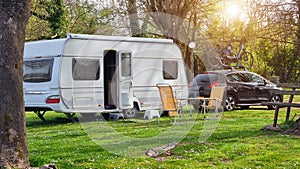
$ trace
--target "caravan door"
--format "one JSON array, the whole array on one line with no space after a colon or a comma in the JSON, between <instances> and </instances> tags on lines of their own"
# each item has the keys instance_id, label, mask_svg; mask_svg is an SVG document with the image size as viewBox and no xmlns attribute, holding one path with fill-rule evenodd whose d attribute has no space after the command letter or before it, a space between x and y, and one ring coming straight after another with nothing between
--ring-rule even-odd
<instances>
[{"instance_id":1,"label":"caravan door","mask_svg":"<svg viewBox=\"0 0 300 169\"><path fill-rule=\"evenodd\" d=\"M123 110L126 109L131 109L133 106L133 89L132 91L133 84L132 65L132 52L128 51L119 51L118 54L117 61L119 74L118 79L118 100L119 106L118 104L119 109Z\"/></svg>"}]
</instances>

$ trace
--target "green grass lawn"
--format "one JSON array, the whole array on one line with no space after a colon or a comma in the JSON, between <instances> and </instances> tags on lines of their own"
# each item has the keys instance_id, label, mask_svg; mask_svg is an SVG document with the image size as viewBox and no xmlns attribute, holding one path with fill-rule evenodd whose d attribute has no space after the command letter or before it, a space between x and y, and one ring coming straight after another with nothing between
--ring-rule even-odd
<instances>
[{"instance_id":1,"label":"green grass lawn","mask_svg":"<svg viewBox=\"0 0 300 169\"><path fill-rule=\"evenodd\" d=\"M29 157L32 166L40 166L44 164L53 163L57 165L60 169L91 168L300 168L300 138L296 136L291 136L281 135L277 132L267 131L260 130L267 124L272 124L274 111L265 109L251 109L249 110L238 110L226 112L221 116L221 120L212 134L205 142L199 142L199 136L204 127L205 121L201 118L178 118L175 125L172 124L173 120L168 117L162 117L160 123L156 119L149 121L138 120L110 121L107 123L103 121L87 121L79 123L71 123L64 114L50 112L46 113L45 117L48 121L44 123L34 114L30 112L26 114ZM152 158L142 154L137 157L134 153L137 150L147 150L149 145L155 146L159 143L167 144L168 138L171 140L183 134L178 130L182 127L186 127L183 139L178 141L176 148L172 149L171 155L163 154L161 158ZM285 113L283 108L279 118L279 123L283 123ZM291 117L295 114L299 114L300 110L292 110ZM109 126L109 129L104 129L103 125ZM116 151L120 154L112 153ZM123 146L122 142L126 142Z\"/></svg>"},{"instance_id":2,"label":"green grass lawn","mask_svg":"<svg viewBox=\"0 0 300 169\"><path fill-rule=\"evenodd\" d=\"M293 99L293 102L300 102L300 96L299 95L295 95ZM285 95L284 97L284 101L287 102L289 101L289 97L291 97L289 95Z\"/></svg>"}]
</instances>

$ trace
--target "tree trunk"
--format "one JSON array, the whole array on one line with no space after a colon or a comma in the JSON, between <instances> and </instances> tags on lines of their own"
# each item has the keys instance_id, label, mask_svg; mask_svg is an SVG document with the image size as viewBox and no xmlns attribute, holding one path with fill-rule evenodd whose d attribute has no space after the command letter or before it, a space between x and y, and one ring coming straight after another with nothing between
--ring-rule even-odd
<instances>
[{"instance_id":1,"label":"tree trunk","mask_svg":"<svg viewBox=\"0 0 300 169\"><path fill-rule=\"evenodd\" d=\"M30 0L19 1L13 0L11 1L1 1L0 4L0 59L0 122L0 168L29 168L28 152L27 147L24 104L22 81L23 72L22 68L23 64L23 54L25 35L25 30L29 15L30 7Z\"/></svg>"},{"instance_id":2,"label":"tree trunk","mask_svg":"<svg viewBox=\"0 0 300 169\"><path fill-rule=\"evenodd\" d=\"M142 32L141 32L138 20L136 0L128 0L128 10L130 22L130 25L132 36L137 37L141 36Z\"/></svg>"}]
</instances>

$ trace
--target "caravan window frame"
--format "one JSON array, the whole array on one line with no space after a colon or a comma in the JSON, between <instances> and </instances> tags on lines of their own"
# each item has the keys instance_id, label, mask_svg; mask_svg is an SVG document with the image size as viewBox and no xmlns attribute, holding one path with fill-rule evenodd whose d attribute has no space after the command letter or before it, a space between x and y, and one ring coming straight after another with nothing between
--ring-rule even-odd
<instances>
[{"instance_id":1,"label":"caravan window frame","mask_svg":"<svg viewBox=\"0 0 300 169\"><path fill-rule=\"evenodd\" d=\"M178 70L179 64L178 65L178 60L163 60L163 78L166 80L173 80L178 79L179 74Z\"/></svg>"},{"instance_id":2,"label":"caravan window frame","mask_svg":"<svg viewBox=\"0 0 300 169\"><path fill-rule=\"evenodd\" d=\"M131 77L132 75L132 54L128 52L124 53L126 52L122 53L121 54L121 76L124 77Z\"/></svg>"},{"instance_id":3,"label":"caravan window frame","mask_svg":"<svg viewBox=\"0 0 300 169\"><path fill-rule=\"evenodd\" d=\"M100 79L100 63L99 59L93 58L72 58L72 79L75 81L96 81ZM85 73L83 70L92 69L96 69L97 66L97 69L96 74L94 74L88 75L86 71ZM95 64L96 67L90 67L94 65L92 64ZM77 62L80 60L82 62ZM92 63L93 61L94 63ZM79 65L76 65L77 64Z\"/></svg>"},{"instance_id":4,"label":"caravan window frame","mask_svg":"<svg viewBox=\"0 0 300 169\"><path fill-rule=\"evenodd\" d=\"M42 59L36 59L26 60L24 61L23 72L23 81L29 83L37 83L50 82L52 79L53 68L54 62L54 58L44 58Z\"/></svg>"}]
</instances>

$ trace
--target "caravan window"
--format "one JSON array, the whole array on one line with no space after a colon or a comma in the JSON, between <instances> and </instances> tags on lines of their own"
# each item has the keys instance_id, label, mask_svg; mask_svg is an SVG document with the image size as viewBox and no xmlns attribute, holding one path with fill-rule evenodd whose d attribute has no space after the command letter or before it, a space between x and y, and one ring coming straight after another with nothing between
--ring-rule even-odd
<instances>
[{"instance_id":1,"label":"caravan window","mask_svg":"<svg viewBox=\"0 0 300 169\"><path fill-rule=\"evenodd\" d=\"M178 77L178 62L176 61L164 60L163 63L163 75L164 79L169 80L173 79L177 79Z\"/></svg>"},{"instance_id":2,"label":"caravan window","mask_svg":"<svg viewBox=\"0 0 300 169\"><path fill-rule=\"evenodd\" d=\"M130 77L131 75L131 54L129 53L122 53L121 56L121 63L122 61L121 65L122 75L124 77Z\"/></svg>"},{"instance_id":3,"label":"caravan window","mask_svg":"<svg viewBox=\"0 0 300 169\"><path fill-rule=\"evenodd\" d=\"M36 83L41 82L47 82L51 81L52 74L52 70L54 59L52 58L50 59L42 59L30 60L24 61L24 65L23 69L24 73L23 77L23 81L26 82Z\"/></svg>"},{"instance_id":4,"label":"caravan window","mask_svg":"<svg viewBox=\"0 0 300 169\"><path fill-rule=\"evenodd\" d=\"M87 59L77 58L73 58L72 65L72 71L73 79L76 80L99 80L100 67L98 59Z\"/></svg>"}]
</instances>

